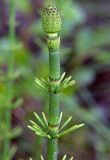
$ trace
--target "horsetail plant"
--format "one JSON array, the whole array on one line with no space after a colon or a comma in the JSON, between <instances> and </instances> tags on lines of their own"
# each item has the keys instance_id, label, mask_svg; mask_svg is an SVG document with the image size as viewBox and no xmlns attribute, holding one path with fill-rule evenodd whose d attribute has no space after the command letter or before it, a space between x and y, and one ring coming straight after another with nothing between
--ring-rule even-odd
<instances>
[{"instance_id":1,"label":"horsetail plant","mask_svg":"<svg viewBox=\"0 0 110 160\"><path fill-rule=\"evenodd\" d=\"M21 98L19 98L13 102L14 97L15 99L14 90L14 80L19 77L18 70L15 71L15 55L14 51L19 48L22 47L18 44L16 44L16 36L15 32L16 24L16 12L15 8L16 8L15 0L9 0L8 4L9 6L9 26L8 43L9 41L7 48L3 48L5 49L3 50L7 52L7 70L6 74L3 74L3 83L6 88L6 92L4 92L0 98L0 139L2 146L0 154L0 159L5 160L11 160L14 155L16 151L16 147L11 145L11 140L21 134L21 128L19 127L18 126L13 129L12 130L11 121L11 116L12 110L19 106L22 102Z\"/></svg>"},{"instance_id":2,"label":"horsetail plant","mask_svg":"<svg viewBox=\"0 0 110 160\"><path fill-rule=\"evenodd\" d=\"M48 139L47 150L47 160L57 160L58 148L58 139L61 137L66 135L79 128L83 126L84 124L75 125L65 130L65 128L68 124L71 121L72 117L70 117L65 121L63 125L61 125L61 119L62 121L63 112L59 113L59 98L60 92L66 88L75 84L75 80L71 80L71 76L65 78L65 73L63 73L60 77L60 55L59 51L60 43L60 38L59 33L61 29L61 23L62 25L60 14L58 10L55 6L51 5L44 9L42 16L42 24L43 28L46 33L47 37L47 42L49 53L49 76L50 77L45 80L41 77L40 79L36 78L35 77L35 82L41 87L47 91L49 95L49 108L48 121L44 112L42 112L42 118L36 113L34 113L35 116L38 122L36 123L32 121L30 121L31 125L28 126L35 134L40 136L45 137ZM62 160L66 160L66 155L64 155L62 159ZM44 160L43 156L41 156L41 160ZM71 157L70 160L73 160L73 157Z\"/></svg>"}]
</instances>

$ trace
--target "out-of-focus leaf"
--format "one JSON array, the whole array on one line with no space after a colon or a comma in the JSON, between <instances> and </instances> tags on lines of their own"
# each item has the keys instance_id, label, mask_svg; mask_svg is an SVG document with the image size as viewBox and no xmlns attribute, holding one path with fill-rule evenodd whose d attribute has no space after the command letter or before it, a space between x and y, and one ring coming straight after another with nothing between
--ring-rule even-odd
<instances>
[{"instance_id":1,"label":"out-of-focus leaf","mask_svg":"<svg viewBox=\"0 0 110 160\"><path fill-rule=\"evenodd\" d=\"M84 10L76 3L71 1L71 0L67 1L69 0L65 1L65 3L63 3L63 6L61 2L61 6L58 7L61 9L62 21L62 28L61 32L62 36L68 36L66 35L71 34L72 31L71 30L78 25L84 22L86 16Z\"/></svg>"},{"instance_id":2,"label":"out-of-focus leaf","mask_svg":"<svg viewBox=\"0 0 110 160\"><path fill-rule=\"evenodd\" d=\"M104 46L106 46L110 44L110 36L109 27L107 28L108 27L104 27L100 28L94 31L89 28L84 28L78 32L76 39L76 43L75 41L77 52L79 54L88 54L93 53L97 50L95 49L99 49L99 47ZM100 52L98 55L100 56Z\"/></svg>"},{"instance_id":3,"label":"out-of-focus leaf","mask_svg":"<svg viewBox=\"0 0 110 160\"><path fill-rule=\"evenodd\" d=\"M82 86L80 85L85 85L86 83L86 85L91 83L94 79L95 77L95 73L93 68L92 67L90 68L84 67L80 67L76 69L73 74L74 76L75 82L76 80L76 85L80 86L78 85Z\"/></svg>"},{"instance_id":4,"label":"out-of-focus leaf","mask_svg":"<svg viewBox=\"0 0 110 160\"><path fill-rule=\"evenodd\" d=\"M17 2L16 0L16 5L17 9L25 13L30 11L31 9L30 1L28 0L18 0Z\"/></svg>"},{"instance_id":5,"label":"out-of-focus leaf","mask_svg":"<svg viewBox=\"0 0 110 160\"><path fill-rule=\"evenodd\" d=\"M5 157L6 160L11 160L15 154L17 150L17 147L13 145L10 149L8 153Z\"/></svg>"}]
</instances>

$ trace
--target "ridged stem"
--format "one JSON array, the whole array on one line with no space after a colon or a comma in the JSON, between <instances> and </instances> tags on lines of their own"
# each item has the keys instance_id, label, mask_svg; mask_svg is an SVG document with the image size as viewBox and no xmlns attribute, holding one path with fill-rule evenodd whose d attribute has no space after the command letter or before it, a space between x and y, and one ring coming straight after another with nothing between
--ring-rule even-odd
<instances>
[{"instance_id":1,"label":"ridged stem","mask_svg":"<svg viewBox=\"0 0 110 160\"><path fill-rule=\"evenodd\" d=\"M47 160L57 160L58 148L58 139L54 136L57 134L58 130L59 113L59 93L54 93L51 91L51 87L50 85L49 100L49 134L50 134L52 138L48 140L47 153ZM56 47L56 41L57 43L57 47L60 42L58 38L59 37L53 37L52 39L48 39L49 57L49 73L50 83L52 82L56 83L60 76L60 60L59 49L60 48ZM53 48L52 45L54 44L55 41L55 44Z\"/></svg>"},{"instance_id":2,"label":"ridged stem","mask_svg":"<svg viewBox=\"0 0 110 160\"><path fill-rule=\"evenodd\" d=\"M58 148L58 139L54 138L55 139L48 140L48 153L47 160L57 160Z\"/></svg>"}]
</instances>

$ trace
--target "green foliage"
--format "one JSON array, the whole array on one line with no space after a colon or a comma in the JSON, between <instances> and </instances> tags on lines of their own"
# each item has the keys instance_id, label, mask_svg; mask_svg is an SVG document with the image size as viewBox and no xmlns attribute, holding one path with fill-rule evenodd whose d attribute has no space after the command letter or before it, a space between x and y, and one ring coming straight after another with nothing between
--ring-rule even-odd
<instances>
[{"instance_id":1,"label":"green foliage","mask_svg":"<svg viewBox=\"0 0 110 160\"><path fill-rule=\"evenodd\" d=\"M80 54L88 54L88 52L93 52L94 55L94 52L103 52L100 49L101 46L107 46L109 44L110 38L109 29L108 27L104 27L100 28L95 31L92 30L92 29L85 27L87 28L83 28L77 35L76 40L75 44L76 42L77 53Z\"/></svg>"},{"instance_id":2,"label":"green foliage","mask_svg":"<svg viewBox=\"0 0 110 160\"><path fill-rule=\"evenodd\" d=\"M34 113L34 114L36 118L39 123L40 124L33 122L35 121L30 120L31 123L32 124L27 127L32 130L36 134L42 137L46 137L50 139L52 139L53 137L52 138L50 134L49 136L49 128L48 121L46 117L44 112L42 112L42 118L44 119L41 119L37 113ZM71 120L72 118L73 117L69 117L60 128L60 125L62 117L62 111L59 117L59 129L58 134L54 135L54 138L56 137L59 138L68 134L76 130L77 129L78 129L84 126L84 124L76 125L73 126L65 130L64 129L68 124ZM60 131L63 130L62 132Z\"/></svg>"},{"instance_id":3,"label":"green foliage","mask_svg":"<svg viewBox=\"0 0 110 160\"><path fill-rule=\"evenodd\" d=\"M65 75L65 72L64 72L59 79L60 80L54 81L52 83L51 79L50 81L48 77L47 80L44 80L41 76L41 79L35 78L35 81L39 86L47 91L54 92L54 93L58 93L67 88L75 84L75 81L73 80L71 80L71 76L68 77L64 79Z\"/></svg>"}]
</instances>

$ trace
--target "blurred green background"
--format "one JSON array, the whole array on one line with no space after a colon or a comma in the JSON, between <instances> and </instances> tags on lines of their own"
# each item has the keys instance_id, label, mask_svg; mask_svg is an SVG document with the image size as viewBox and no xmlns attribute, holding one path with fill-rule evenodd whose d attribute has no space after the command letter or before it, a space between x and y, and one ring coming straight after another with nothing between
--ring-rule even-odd
<instances>
[{"instance_id":1,"label":"blurred green background","mask_svg":"<svg viewBox=\"0 0 110 160\"><path fill-rule=\"evenodd\" d=\"M5 125L5 117L2 116L3 111L7 111L7 96L10 92L7 88L5 79L8 68L8 61L10 61L11 56L8 55L13 53L15 58L14 71L14 77L13 90L14 94L13 99L13 104L17 104L11 108L11 129L19 125L19 130L11 140L11 146L16 146L16 152L12 159L15 160L25 160L31 157L35 160L39 160L39 155L43 153L45 158L46 152L46 140L34 135L27 127L30 119L34 119L33 114L33 110L40 114L43 110L48 114L48 102L47 93L37 86L34 81L35 77L48 77L48 51L45 38L45 34L43 31L41 23L41 14L43 7L44 7L51 3L55 4L59 9L61 13L62 19L61 44L61 72L66 72L66 75L71 75L77 81L75 86L65 90L61 95L61 111L63 111L64 116L64 120L71 115L73 118L72 122L73 124L85 122L85 127L66 137L59 140L59 155L58 153L59 160L66 153L69 157L74 155L75 160L110 160L110 1L100 0L55 0L51 1L35 0L16 0L16 44L14 44L14 48L12 53L9 53L10 42L8 38L9 28L8 22L9 18L9 9L8 0L0 0L0 153L2 153L2 140L7 137L3 135L7 132Z\"/></svg>"}]
</instances>

